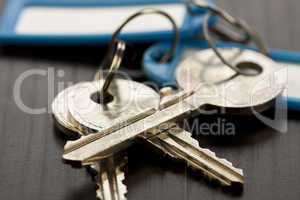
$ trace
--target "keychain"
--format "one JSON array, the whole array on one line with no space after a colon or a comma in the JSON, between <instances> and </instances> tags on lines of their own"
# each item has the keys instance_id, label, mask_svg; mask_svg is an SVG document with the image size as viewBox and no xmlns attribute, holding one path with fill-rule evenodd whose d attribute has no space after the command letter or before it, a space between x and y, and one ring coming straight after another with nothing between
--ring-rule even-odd
<instances>
[{"instance_id":1,"label":"keychain","mask_svg":"<svg viewBox=\"0 0 300 200\"><path fill-rule=\"evenodd\" d=\"M63 114L55 114L58 123L70 130L80 132L83 136L75 141L68 141L64 148L63 158L65 162L74 166L89 166L98 170L97 183L99 187L97 195L102 199L125 199L124 188L120 183L124 179L119 166L113 163L124 163L125 157L121 155L126 151L127 147L142 140L171 158L185 162L193 169L202 174L211 181L216 181L220 186L240 191L243 187L244 181L243 171L228 161L219 157L213 152L207 149L199 147L198 142L192 138L191 133L179 127L177 122L189 117L195 116L208 105L225 108L238 114L244 114L250 111L253 107L260 111L266 110L277 96L281 94L283 88L280 83L275 87L267 87L275 72L279 67L276 63L264 56L255 64L257 72L253 74L240 73L230 70L231 74L221 70L219 75L215 77L214 81L206 81L205 77L200 83L188 79L184 76L178 76L178 82L194 86L190 87L182 86L182 90L168 93L163 88L160 93L146 85L131 80L121 79L115 76L124 55L125 43L117 38L123 27L133 19L140 16L155 13L167 18L173 26L175 35L172 46L166 53L156 57L156 61L164 65L174 61L178 47L179 37L178 29L172 18L163 11L152 9L145 9L127 18L114 34L109 49L109 53L104 61L105 65L110 64L110 69L106 76L102 76L100 70L97 74L95 81L79 83L63 91L70 92L69 99L61 99L57 101L68 107L62 110ZM201 71L211 71L206 74L214 74L214 59L202 64ZM248 57L259 56L251 52L244 52L238 63L249 62ZM208 59L215 54L211 52L203 55ZM180 75L191 75L183 69ZM254 97L250 91L254 88L257 93ZM113 178L106 178L114 174ZM253 87L260 83L258 88ZM232 70L227 65L226 69Z\"/></svg>"}]
</instances>

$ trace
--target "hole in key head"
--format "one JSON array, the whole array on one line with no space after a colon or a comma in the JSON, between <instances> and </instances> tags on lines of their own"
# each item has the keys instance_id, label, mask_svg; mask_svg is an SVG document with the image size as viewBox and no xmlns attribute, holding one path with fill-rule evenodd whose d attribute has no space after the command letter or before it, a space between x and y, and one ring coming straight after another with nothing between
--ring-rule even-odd
<instances>
[{"instance_id":1,"label":"hole in key head","mask_svg":"<svg viewBox=\"0 0 300 200\"><path fill-rule=\"evenodd\" d=\"M239 63L236 65L236 69L237 67L241 73L247 75L251 76L255 76L261 74L263 70L263 68L257 63L249 61L243 61Z\"/></svg>"},{"instance_id":2,"label":"hole in key head","mask_svg":"<svg viewBox=\"0 0 300 200\"><path fill-rule=\"evenodd\" d=\"M100 94L100 92L97 92L93 93L90 97L95 103L102 104L107 104L113 101L114 97L111 94L107 93L104 95Z\"/></svg>"}]
</instances>

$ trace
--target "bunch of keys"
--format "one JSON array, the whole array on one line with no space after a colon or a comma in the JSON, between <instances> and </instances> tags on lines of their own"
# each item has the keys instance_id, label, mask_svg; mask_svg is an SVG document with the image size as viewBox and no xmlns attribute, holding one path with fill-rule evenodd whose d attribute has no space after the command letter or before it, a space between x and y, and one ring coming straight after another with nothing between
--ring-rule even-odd
<instances>
[{"instance_id":1,"label":"bunch of keys","mask_svg":"<svg viewBox=\"0 0 300 200\"><path fill-rule=\"evenodd\" d=\"M125 153L114 156L109 157L100 161L96 161L88 166L88 170L91 174L96 183L97 188L96 195L98 199L105 200L122 200L126 198L127 189L123 182L125 178L125 174L123 170L127 163L127 158ZM82 82L67 88L59 93L54 100L52 104L52 108L53 118L56 125L65 136L72 139L82 137L89 134L94 133L88 129L84 129L75 122L70 116L68 103L72 101L75 94L81 91L81 87L83 87L90 82ZM119 67L125 50L125 44L119 40L116 45L115 55L112 60L111 70L114 70L114 67ZM107 77L107 81L113 77Z\"/></svg>"},{"instance_id":2,"label":"bunch of keys","mask_svg":"<svg viewBox=\"0 0 300 200\"><path fill-rule=\"evenodd\" d=\"M128 146L133 144L139 139L144 140L173 158L184 161L192 168L202 173L210 180L219 182L222 186L234 188L241 188L244 183L243 171L233 166L229 161L219 158L210 150L199 147L198 143L189 132L180 128L176 123L177 122L191 116L195 117L204 110L211 107L226 108L227 112L247 114L252 110L263 111L270 107L275 98L283 91L284 85L276 82L277 78L273 75L281 68L276 63L261 54L251 51L240 51L236 49L223 50L226 55L232 56L232 60L236 66L243 68L251 63L258 72L254 75L241 74L227 67L224 63L220 62L214 52L210 50L206 50L199 53L197 63L186 56L177 70L177 80L181 89L180 91L163 92L160 94L151 88L143 84L129 80L113 78L119 66L125 44L121 41L113 39L117 49L109 73L105 78L89 82L79 83L64 90L57 96L52 105L54 118L64 132L82 136L79 140L67 142L64 148L63 160L74 166L89 166L97 172L96 181L98 186L97 197L102 200L111 199L126 199L126 187L123 183L124 175L122 168L128 159L124 155ZM161 13L161 11L153 10L144 10L139 13Z\"/></svg>"}]
</instances>

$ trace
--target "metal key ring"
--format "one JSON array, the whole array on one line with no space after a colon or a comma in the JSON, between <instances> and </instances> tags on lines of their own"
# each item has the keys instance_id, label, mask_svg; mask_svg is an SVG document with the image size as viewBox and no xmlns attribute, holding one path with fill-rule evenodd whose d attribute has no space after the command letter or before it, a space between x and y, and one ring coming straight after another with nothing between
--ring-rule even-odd
<instances>
[{"instance_id":1,"label":"metal key ring","mask_svg":"<svg viewBox=\"0 0 300 200\"><path fill-rule=\"evenodd\" d=\"M131 21L136 18L143 15L154 14L158 14L163 16L167 18L171 23L173 29L174 35L173 41L172 44L170 51L165 54L159 61L161 63L165 63L170 61L174 56L176 52L177 48L177 47L179 44L180 39L180 35L178 27L176 24L176 23L172 17L167 13L163 11L156 9L150 8L146 8L132 15L125 20L113 34L112 37L112 41L109 47L110 48L112 47L114 39L115 41L117 37L125 26Z\"/></svg>"},{"instance_id":2,"label":"metal key ring","mask_svg":"<svg viewBox=\"0 0 300 200\"><path fill-rule=\"evenodd\" d=\"M222 9L214 5L209 4L207 1L203 1L199 0L196 2L193 0L187 0L186 4L189 11L192 13L192 7L194 6L196 7L205 9L218 16L219 16L232 26L243 32L241 37L243 38L241 39L233 35L225 34L227 33L223 32L215 27L212 28L212 31L217 35L222 38L224 38L229 41L237 43L248 43L251 39L253 34L250 33L254 31L252 31L249 25L248 25L243 21L238 18L235 18L229 14L229 13Z\"/></svg>"},{"instance_id":3,"label":"metal key ring","mask_svg":"<svg viewBox=\"0 0 300 200\"><path fill-rule=\"evenodd\" d=\"M150 8L146 8L130 16L121 24L117 30L113 33L111 41L108 48L108 54L106 55L102 66L107 66L111 62L108 74L105 78L105 81L99 94L99 101L104 102L111 96L108 92L108 89L111 83L116 72L120 66L122 61L125 49L125 42L117 39L117 37L125 26L131 21L137 17L142 15L153 14L158 14L163 16L167 18L171 22L173 29L175 35L173 41L170 51L165 54L159 61L161 63L165 63L171 60L175 54L180 40L180 35L179 30L173 18L167 13L163 11L155 9ZM114 54L114 49L115 45L117 47ZM95 78L100 79L100 75Z\"/></svg>"},{"instance_id":4,"label":"metal key ring","mask_svg":"<svg viewBox=\"0 0 300 200\"><path fill-rule=\"evenodd\" d=\"M255 73L247 73L242 71L238 68L229 63L222 55L218 50L216 46L215 46L209 33L209 23L210 17L215 16L217 16L221 18L227 22L234 27L244 32L244 38L239 40L233 37L229 36L225 34L226 37L230 40L236 42L243 43L247 43L251 41L253 41L258 48L262 54L268 55L268 50L266 46L261 38L258 33L254 30L244 21L238 18L233 17L229 13L222 9L218 7L210 5L207 3L203 1L199 1L195 2L193 0L189 0L187 3L189 9L192 5L197 7L204 8L210 11L205 17L203 25L203 32L204 38L208 43L208 44L223 63L238 73L244 75L249 76L258 75Z\"/></svg>"},{"instance_id":5,"label":"metal key ring","mask_svg":"<svg viewBox=\"0 0 300 200\"><path fill-rule=\"evenodd\" d=\"M209 33L208 23L209 19L212 15L210 13L205 16L203 27L204 32L203 30L205 40L207 41L210 47L215 53L222 62L233 70L239 74L247 76L254 76L258 74L256 73L248 73L241 70L237 67L228 62L222 55L217 48L212 40L212 39ZM240 21L234 20L237 22L238 22L240 28L244 29L251 38L262 54L268 55L268 51L266 47L259 36L255 31L252 31L246 23L241 23L242 21L238 20Z\"/></svg>"},{"instance_id":6,"label":"metal key ring","mask_svg":"<svg viewBox=\"0 0 300 200\"><path fill-rule=\"evenodd\" d=\"M101 90L99 91L98 100L101 103L105 103L111 96L108 91L110 85L116 73L120 66L123 59L124 54L126 47L126 45L124 41L120 40L114 40L114 42L110 48L110 49L106 58L112 58L111 61L110 68L109 66L109 71L104 80L104 83ZM98 74L95 79L98 80L101 78L100 75L100 71L98 71Z\"/></svg>"}]
</instances>

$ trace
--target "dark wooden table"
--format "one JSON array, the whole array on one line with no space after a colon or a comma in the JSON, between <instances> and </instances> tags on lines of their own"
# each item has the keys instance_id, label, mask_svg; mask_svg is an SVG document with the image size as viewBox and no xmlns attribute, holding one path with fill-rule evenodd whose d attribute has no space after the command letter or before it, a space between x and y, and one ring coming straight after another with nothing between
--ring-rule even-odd
<instances>
[{"instance_id":1,"label":"dark wooden table","mask_svg":"<svg viewBox=\"0 0 300 200\"><path fill-rule=\"evenodd\" d=\"M0 126L2 130L0 134L0 199L8 199L13 200L22 199L26 200L39 199L47 200L82 199L95 199L95 186L84 169L74 169L62 163L61 157L65 141L61 136L60 132L54 128L51 118L51 113L47 113L34 115L25 113L16 105L13 93L14 85L18 77L27 70L37 69L43 72L55 73L59 70L64 70L65 74L62 78L56 75L53 83L54 92L57 93L57 82L75 82L92 79L94 73L104 51L100 48L88 47L69 48L45 47L2 47L0 55ZM226 158L244 169L246 181L243 193L239 195L232 195L211 186L203 180L196 177L185 165L173 162L163 157L156 157L152 151L144 148L142 144L134 146L129 149L129 163L126 175L126 183L128 187L128 198L140 200L176 199L180 200L211 199L280 199L284 200L291 199L295 200L300 198L300 172L298 172L300 163L300 134L299 113L289 113L288 130L287 134L281 134L251 118L234 119L227 119L238 125L236 137L214 137L195 134L202 146L211 148L220 156ZM293 50L300 50L300 27L299 23L300 11L300 0L221 0L219 4L234 14L243 18L256 27L271 47ZM26 79L22 85L21 92L21 97L26 105L34 108L47 107L52 101L51 91L48 87L47 76L37 75ZM143 80L142 74L137 73L135 79ZM129 69L141 69L137 63ZM142 45L139 49L144 49L148 45Z\"/></svg>"}]
</instances>

